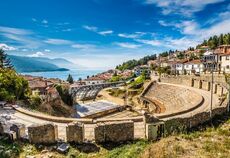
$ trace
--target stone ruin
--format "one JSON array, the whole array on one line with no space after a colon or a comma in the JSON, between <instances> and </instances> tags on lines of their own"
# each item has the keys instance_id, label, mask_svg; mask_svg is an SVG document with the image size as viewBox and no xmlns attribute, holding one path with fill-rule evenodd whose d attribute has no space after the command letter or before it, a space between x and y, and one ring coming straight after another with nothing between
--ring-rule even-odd
<instances>
[{"instance_id":1,"label":"stone ruin","mask_svg":"<svg viewBox=\"0 0 230 158\"><path fill-rule=\"evenodd\" d=\"M26 133L25 132L26 128L24 124L19 123L15 123L10 126L10 131L12 131L16 132L17 139L19 139L25 137Z\"/></svg>"},{"instance_id":2,"label":"stone ruin","mask_svg":"<svg viewBox=\"0 0 230 158\"><path fill-rule=\"evenodd\" d=\"M57 125L55 125L50 123L48 124L41 124L37 125L35 124L28 127L28 131L29 141L32 143L37 144L41 143L42 144L52 144L57 142L58 133L57 129Z\"/></svg>"},{"instance_id":3,"label":"stone ruin","mask_svg":"<svg viewBox=\"0 0 230 158\"><path fill-rule=\"evenodd\" d=\"M83 143L84 139L84 124L83 124L79 122L75 122L77 123L72 123L68 124L68 126L66 128L66 134L67 142L76 143L81 144L79 143Z\"/></svg>"},{"instance_id":4,"label":"stone ruin","mask_svg":"<svg viewBox=\"0 0 230 158\"><path fill-rule=\"evenodd\" d=\"M95 141L96 143L100 143L111 142L118 143L126 141L133 140L134 138L134 122L132 121L121 121L117 122L114 122L98 123L95 128Z\"/></svg>"}]
</instances>

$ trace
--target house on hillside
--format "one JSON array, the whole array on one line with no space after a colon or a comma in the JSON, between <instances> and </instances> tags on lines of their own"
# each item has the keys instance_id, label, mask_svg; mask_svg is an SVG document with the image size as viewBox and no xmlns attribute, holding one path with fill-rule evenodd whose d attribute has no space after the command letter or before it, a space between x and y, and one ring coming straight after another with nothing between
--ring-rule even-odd
<instances>
[{"instance_id":1,"label":"house on hillside","mask_svg":"<svg viewBox=\"0 0 230 158\"><path fill-rule=\"evenodd\" d=\"M184 64L184 71L188 74L192 74L199 73L199 75L202 71L203 73L204 67L201 61L198 59L199 60L195 60L189 61L185 63Z\"/></svg>"},{"instance_id":2,"label":"house on hillside","mask_svg":"<svg viewBox=\"0 0 230 158\"><path fill-rule=\"evenodd\" d=\"M226 73L230 73L230 51L229 53L225 53L220 55L221 69L221 71Z\"/></svg>"},{"instance_id":3,"label":"house on hillside","mask_svg":"<svg viewBox=\"0 0 230 158\"><path fill-rule=\"evenodd\" d=\"M184 59L177 61L175 67L176 70L176 74L180 74L178 75L184 74L184 63L185 63L189 60L185 59Z\"/></svg>"},{"instance_id":4,"label":"house on hillside","mask_svg":"<svg viewBox=\"0 0 230 158\"><path fill-rule=\"evenodd\" d=\"M51 82L44 80L39 80L36 79L28 81L30 89L32 90L32 95L34 95L45 96L47 93L46 89L49 87L53 86L54 84Z\"/></svg>"},{"instance_id":5,"label":"house on hillside","mask_svg":"<svg viewBox=\"0 0 230 158\"><path fill-rule=\"evenodd\" d=\"M84 80L85 84L88 85L101 84L105 83L106 80L96 76L94 77L90 77Z\"/></svg>"},{"instance_id":6,"label":"house on hillside","mask_svg":"<svg viewBox=\"0 0 230 158\"><path fill-rule=\"evenodd\" d=\"M151 73L150 67L146 65L142 65L140 66L136 66L133 71L135 72L133 73L137 76L140 76L144 71L148 74L145 75L150 75Z\"/></svg>"},{"instance_id":7,"label":"house on hillside","mask_svg":"<svg viewBox=\"0 0 230 158\"><path fill-rule=\"evenodd\" d=\"M220 47L219 45L215 51L219 53L220 54L230 54L230 45L220 45Z\"/></svg>"},{"instance_id":8,"label":"house on hillside","mask_svg":"<svg viewBox=\"0 0 230 158\"><path fill-rule=\"evenodd\" d=\"M211 70L216 71L220 70L221 66L219 62L219 57L218 53L217 53L213 51L206 51L203 56L202 61L202 62L204 66L204 70L210 72Z\"/></svg>"}]
</instances>

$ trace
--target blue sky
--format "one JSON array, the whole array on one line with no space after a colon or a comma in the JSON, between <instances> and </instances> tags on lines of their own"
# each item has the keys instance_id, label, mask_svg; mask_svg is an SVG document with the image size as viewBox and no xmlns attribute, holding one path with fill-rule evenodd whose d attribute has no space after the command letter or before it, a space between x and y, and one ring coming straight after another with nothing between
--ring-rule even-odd
<instances>
[{"instance_id":1,"label":"blue sky","mask_svg":"<svg viewBox=\"0 0 230 158\"><path fill-rule=\"evenodd\" d=\"M4 48L8 54L27 56L56 58L57 57L65 58L77 64L96 69L101 68L111 68L120 63L129 59L137 59L146 55L160 52L171 49L176 49L180 50L185 49L190 46L194 46L210 36L230 32L230 0L133 0L36 0L1 0L0 11L0 47Z\"/></svg>"}]
</instances>

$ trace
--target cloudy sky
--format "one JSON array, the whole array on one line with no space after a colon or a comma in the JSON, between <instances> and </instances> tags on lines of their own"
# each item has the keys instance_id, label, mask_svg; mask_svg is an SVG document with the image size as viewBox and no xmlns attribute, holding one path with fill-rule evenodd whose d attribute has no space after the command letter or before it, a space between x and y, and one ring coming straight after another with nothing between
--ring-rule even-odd
<instances>
[{"instance_id":1,"label":"cloudy sky","mask_svg":"<svg viewBox=\"0 0 230 158\"><path fill-rule=\"evenodd\" d=\"M160 52L171 49L185 49L190 46L194 46L201 41L210 36L230 32L230 0L36 0L1 0L0 11L0 47L6 50L8 54L36 57L65 58L75 63L91 68L110 68L128 59L136 59L146 55Z\"/></svg>"}]
</instances>

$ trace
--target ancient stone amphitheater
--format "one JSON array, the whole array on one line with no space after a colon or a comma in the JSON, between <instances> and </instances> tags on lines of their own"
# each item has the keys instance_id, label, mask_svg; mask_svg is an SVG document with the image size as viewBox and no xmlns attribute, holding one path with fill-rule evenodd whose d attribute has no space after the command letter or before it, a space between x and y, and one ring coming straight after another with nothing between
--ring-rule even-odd
<instances>
[{"instance_id":1,"label":"ancient stone amphitheater","mask_svg":"<svg viewBox=\"0 0 230 158\"><path fill-rule=\"evenodd\" d=\"M28 138L31 143L53 143L59 140L70 142L80 143L89 141L98 143L123 141L146 138L151 140L156 139L164 135L164 131L171 129L173 120L177 123L174 127L177 125L182 125L188 128L192 127L210 120L210 110L211 98L210 91L213 86L213 99L212 116L219 115L227 111L227 98L226 100L227 88L223 76L216 76L213 85L211 86L210 76L201 77L191 76L172 77L162 78L161 82L152 81L145 89L139 98L142 109L139 111L134 108L130 107L124 111L119 111L115 113L107 115L103 117L93 118L67 118L50 116L27 110L17 106L13 106L13 109L0 109L0 134L6 133L11 135L15 133L17 139Z\"/></svg>"}]
</instances>

